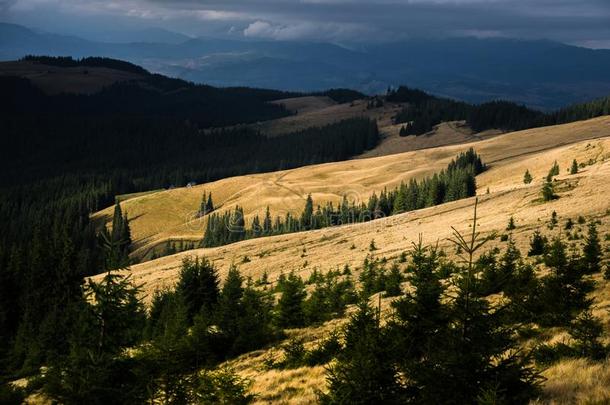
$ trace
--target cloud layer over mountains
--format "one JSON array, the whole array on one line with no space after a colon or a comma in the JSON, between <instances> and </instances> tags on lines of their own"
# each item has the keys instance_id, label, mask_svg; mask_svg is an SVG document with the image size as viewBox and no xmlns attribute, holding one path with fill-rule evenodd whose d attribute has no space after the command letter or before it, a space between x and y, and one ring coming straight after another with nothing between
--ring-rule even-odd
<instances>
[{"instance_id":1,"label":"cloud layer over mountains","mask_svg":"<svg viewBox=\"0 0 610 405\"><path fill-rule=\"evenodd\" d=\"M604 0L180 0L0 0L0 20L55 31L63 30L67 33L98 37L106 31L159 27L195 36L209 36L259 38L279 40L311 40L343 43L384 42L409 38L438 38L458 36L532 38L543 38L592 47L610 47L610 2Z\"/></svg>"}]
</instances>

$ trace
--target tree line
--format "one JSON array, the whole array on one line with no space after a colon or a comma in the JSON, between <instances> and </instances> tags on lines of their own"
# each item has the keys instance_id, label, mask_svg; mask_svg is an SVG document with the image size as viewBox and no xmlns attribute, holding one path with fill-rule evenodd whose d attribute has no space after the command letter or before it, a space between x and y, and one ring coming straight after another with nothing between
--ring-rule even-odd
<instances>
[{"instance_id":1,"label":"tree line","mask_svg":"<svg viewBox=\"0 0 610 405\"><path fill-rule=\"evenodd\" d=\"M386 100L392 102L409 103L394 116L394 124L403 124L399 132L399 136L418 135L426 133L442 122L460 120L465 120L470 127L476 132L492 129L498 129L506 131L513 131L549 125L554 125L592 118L610 113L610 98L604 98L587 103L573 105L554 112L545 113L506 101L498 100L475 105L450 99L436 97L419 90L409 88L401 85L396 89L389 89L386 95Z\"/></svg>"},{"instance_id":2,"label":"tree line","mask_svg":"<svg viewBox=\"0 0 610 405\"><path fill-rule=\"evenodd\" d=\"M346 196L336 208L331 201L315 208L311 195L307 196L304 208L300 215L287 214L283 217L273 217L268 206L263 218L255 215L248 228L245 220L243 208L238 206L223 213L211 213L208 217L201 245L205 247L219 246L251 238L289 233L340 225L364 222L396 214L431 206L476 195L476 175L484 171L486 167L473 148L460 154L448 164L446 169L420 181L413 179L391 190L383 190L378 196L375 192L366 203L349 202Z\"/></svg>"}]
</instances>

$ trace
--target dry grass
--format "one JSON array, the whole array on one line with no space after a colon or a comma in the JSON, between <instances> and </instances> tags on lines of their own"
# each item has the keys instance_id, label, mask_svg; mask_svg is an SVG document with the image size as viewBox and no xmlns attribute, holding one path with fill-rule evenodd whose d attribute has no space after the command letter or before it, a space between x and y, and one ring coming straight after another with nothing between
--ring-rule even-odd
<instances>
[{"instance_id":1,"label":"dry grass","mask_svg":"<svg viewBox=\"0 0 610 405\"><path fill-rule=\"evenodd\" d=\"M386 127L392 124L392 118L401 108L401 104L389 103L385 103L382 107L367 109L367 100L357 100L352 103L336 104L332 104L324 97L309 97L305 98L300 98L288 99L275 101L287 105L287 108L300 110L297 115L291 116L250 125L252 127L260 129L263 133L272 136L294 132L315 126L322 126L334 123L345 119L357 117L367 117L377 120L380 128ZM326 107L322 104L328 104Z\"/></svg>"},{"instance_id":2,"label":"dry grass","mask_svg":"<svg viewBox=\"0 0 610 405\"><path fill-rule=\"evenodd\" d=\"M238 204L244 207L247 218L258 212L262 215L266 206L270 205L272 213L282 215L287 211L298 212L302 209L304 197L311 192L315 202L338 201L343 192L359 200L367 198L372 191L394 186L411 177L421 177L440 170L460 151L472 145L492 167L477 178L480 195L481 229L485 232L504 229L509 216L513 215L519 228L512 234L523 250L532 231L544 227L553 210L557 211L561 221L581 215L602 215L609 206L604 194L609 189L610 166L605 159L609 156L610 138L580 141L584 139L610 135L610 116L590 121L503 135L473 144L449 146L397 155L312 166L281 172L231 178L191 188L174 189L133 198L123 203L124 211L129 213L137 254L141 254L151 247L169 238L199 240L203 234L203 219L193 219L203 191L212 191L216 202L222 204L220 211ZM222 247L189 251L133 266L132 270L137 281L142 282L149 293L160 286L173 283L182 258L188 255L206 256L218 264L222 273L231 262L241 263L245 255L252 261L239 265L242 271L256 279L266 270L273 281L281 272L296 271L306 275L316 267L325 270L345 265L359 265L368 253L369 240L374 239L379 249L374 256L396 256L422 233L426 242L440 241L442 247L453 223L462 229L470 223L472 198L366 223L245 241ZM537 203L541 180L556 159L562 170L559 183L565 189L558 200L545 204ZM578 175L568 176L565 171L573 158L583 161L593 159L598 162L583 169ZM536 179L531 185L523 185L522 177L527 167ZM94 218L109 218L113 210L109 208L96 214ZM604 223L602 234L609 231ZM303 248L307 251L301 259Z\"/></svg>"},{"instance_id":3,"label":"dry grass","mask_svg":"<svg viewBox=\"0 0 610 405\"><path fill-rule=\"evenodd\" d=\"M610 116L590 121L502 135L473 144L491 168L477 178L480 192L479 223L482 233L503 232L510 215L516 219L517 228L511 235L521 250L526 252L530 235L537 228L550 237L565 232L563 225L568 218L575 220L579 215L600 220L599 232L602 238L610 231L610 206L606 196L610 191ZM374 239L379 250L373 252L375 257L396 257L423 233L425 243L437 243L451 255L454 250L447 241L452 225L466 232L472 219L472 198L365 223L246 241L211 249L198 249L136 265L132 269L135 281L143 284L147 294L164 285L172 285L176 280L181 259L189 255L206 256L217 264L222 277L231 262L240 263L246 254L252 261L238 265L245 275L259 278L265 270L272 282L282 273L294 271L306 277L315 267L323 271L349 264L353 268L360 266L367 255L370 240ZM158 236L151 225L156 215L168 218L198 202L203 189L213 189L228 206L238 201L250 214L269 204L272 208L292 203L295 209L300 209L300 193L312 192L316 201L337 200L341 190L352 185L361 187L364 196L383 185L392 185L411 176L422 176L440 169L458 152L470 144L443 147L411 153L314 166L282 172L228 179L198 188L173 190L131 199L125 203L128 212L142 215L133 222L136 235L146 228L150 239ZM265 368L264 359L280 356L278 347L247 354L229 362L229 366L252 381L252 391L258 395L257 403L290 404L315 403L317 390L325 390L324 367L289 370L269 370ZM542 397L533 403L566 404L610 403L610 366L608 362L595 363L581 359L563 360L544 371L545 381ZM610 330L610 283L596 274L597 289L594 293L594 314L603 320L606 330ZM539 202L539 192L543 177L556 159L562 169L557 183L560 199L547 203ZM344 318L313 328L288 331L289 336L301 336L308 345L313 345L344 323ZM552 343L569 339L564 329L551 329L542 334L537 341ZM573 177L565 172L574 157L580 162L591 162ZM158 231L174 237L184 230L175 222L176 229L160 224ZM558 212L560 224L553 231L546 228L552 211ZM521 178L527 168L536 179L529 185L524 185ZM298 197L284 191L286 183L299 189ZM574 228L584 235L587 226L576 224ZM496 238L488 247L506 246ZM387 312L390 300L383 299L382 308ZM569 242L579 247L583 240Z\"/></svg>"},{"instance_id":4,"label":"dry grass","mask_svg":"<svg viewBox=\"0 0 610 405\"><path fill-rule=\"evenodd\" d=\"M568 359L560 362L545 370L543 374L547 380L544 384L544 393L542 398L532 403L536 404L547 404L560 405L577 404L610 404L610 359L603 362L594 362L584 359Z\"/></svg>"},{"instance_id":5,"label":"dry grass","mask_svg":"<svg viewBox=\"0 0 610 405\"><path fill-rule=\"evenodd\" d=\"M399 133L400 129L403 124L391 125L380 127L380 131L383 137L380 143L375 149L365 152L356 158L363 158L376 157L418 150L477 141L488 139L501 133L500 131L495 130L491 130L480 133L474 133L467 125L464 121L455 121L451 122L445 122L438 125L430 132L419 136L412 135L404 137L400 137Z\"/></svg>"},{"instance_id":6,"label":"dry grass","mask_svg":"<svg viewBox=\"0 0 610 405\"><path fill-rule=\"evenodd\" d=\"M283 105L287 110L297 112L297 114L303 114L323 109L338 104L330 98L325 96L306 96L302 97L289 98L272 101L273 104Z\"/></svg>"},{"instance_id":7,"label":"dry grass","mask_svg":"<svg viewBox=\"0 0 610 405\"><path fill-rule=\"evenodd\" d=\"M0 75L18 76L27 78L35 85L48 94L57 94L63 92L89 94L96 92L107 86L121 81L136 80L142 78L142 75L135 73L100 67L64 67L52 66L23 61L0 62ZM87 74L83 73L87 70Z\"/></svg>"},{"instance_id":8,"label":"dry grass","mask_svg":"<svg viewBox=\"0 0 610 405\"><path fill-rule=\"evenodd\" d=\"M224 364L243 377L249 379L252 384L250 388L251 392L257 395L255 404L308 404L315 403L318 391L324 391L326 386L325 373L325 366L307 367L302 367L294 369L268 369L265 364L265 360L271 358L277 361L281 356L280 344L265 350L261 350L243 355ZM320 326L303 329L287 330L287 340L297 336L304 340L306 348L310 349L318 344L333 331L339 328L345 323L346 319L335 319Z\"/></svg>"}]
</instances>

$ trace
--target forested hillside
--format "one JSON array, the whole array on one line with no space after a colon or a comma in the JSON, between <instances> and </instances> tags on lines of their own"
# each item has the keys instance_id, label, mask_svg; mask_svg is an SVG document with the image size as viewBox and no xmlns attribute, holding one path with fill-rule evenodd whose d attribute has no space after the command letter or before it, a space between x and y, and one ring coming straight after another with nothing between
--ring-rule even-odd
<instances>
[{"instance_id":1,"label":"forested hillside","mask_svg":"<svg viewBox=\"0 0 610 405\"><path fill-rule=\"evenodd\" d=\"M460 120L464 120L475 132L479 132L490 129L498 129L506 131L512 131L543 126L560 124L610 114L610 98L608 97L586 103L570 106L555 112L543 113L512 102L499 100L478 104L471 104L450 99L437 97L416 89L400 86L399 88L389 90L386 96L387 101L403 103L408 103L394 118L395 124L404 124L400 131L400 136L419 135L426 133L442 122Z\"/></svg>"},{"instance_id":2,"label":"forested hillside","mask_svg":"<svg viewBox=\"0 0 610 405\"><path fill-rule=\"evenodd\" d=\"M290 115L289 111L269 101L295 95L272 90L240 88L219 89L151 74L133 64L101 58L89 58L78 61L68 58L28 58L29 62L82 67L85 76L88 66L123 69L142 75L140 79L115 83L94 94L67 94L47 95L28 80L17 77L0 77L0 129L2 144L0 151L0 221L2 228L0 239L0 349L1 374L30 373L68 350L64 332L75 319L69 314L81 297L83 277L120 265L128 245L128 218L120 216L123 231L105 236L106 244L121 244L121 249L112 248L110 254L102 255L100 236L89 220L90 213L113 203L117 194L184 185L188 182L203 182L241 174L274 170L349 158L375 146L378 140L376 123L367 119L354 119L271 139L247 127L219 130L207 129L265 120ZM354 93L336 90L328 95L349 99Z\"/></svg>"},{"instance_id":3,"label":"forested hillside","mask_svg":"<svg viewBox=\"0 0 610 405\"><path fill-rule=\"evenodd\" d=\"M379 133L375 119L355 118L270 138L244 124L286 116L292 113L269 101L296 95L272 90L239 88L219 89L152 74L132 65L97 57L80 61L40 59L40 63L68 64L86 69L87 63L114 69L127 69L142 75L141 79L115 83L94 94L46 94L25 78L0 76L0 173L0 224L0 359L2 376L15 377L37 373L41 365L52 365L56 386L48 389L61 398L67 398L61 375L79 370L79 361L90 365L90 335L98 332L100 313L115 313L114 333L126 322L132 326L143 325L142 307L134 301L137 293L126 281L109 275L102 286L90 284L87 291L98 300L95 306L82 299L84 277L127 265L130 214L119 212L112 233L98 231L89 220L90 213L115 202L115 195L210 181L232 176L348 159L378 145ZM384 214L393 214L474 195L474 175L482 169L474 158L465 168L458 167L420 183L403 186L388 193ZM107 364L110 375L116 372L115 366L128 368L129 379L136 373L118 354L125 347L141 341L142 336L130 329L99 340L95 360ZM523 125L520 117L540 114L520 108L506 108L481 109L480 126L492 126L507 122ZM562 112L564 119L573 120L607 111L607 103L600 102ZM253 347L238 346L236 339L244 336L233 333L214 362ZM417 109L444 111L442 105L422 108L432 98L420 94L414 99L399 99ZM352 101L359 93L338 89L322 93L338 101ZM73 403L83 403L89 385L71 396ZM274 338L276 331L265 330L260 344ZM267 307L265 300L248 291L256 305ZM517 111L518 120L502 118L505 111ZM208 265L196 264L194 272L209 271ZM409 193L418 193L423 197L413 200ZM184 325L195 325L196 320L189 318ZM81 325L83 330L73 330L72 325ZM116 387L103 394L116 394ZM307 219L304 226L316 228ZM143 398L143 391L137 391L138 398ZM387 98L401 98L396 93Z\"/></svg>"}]
</instances>

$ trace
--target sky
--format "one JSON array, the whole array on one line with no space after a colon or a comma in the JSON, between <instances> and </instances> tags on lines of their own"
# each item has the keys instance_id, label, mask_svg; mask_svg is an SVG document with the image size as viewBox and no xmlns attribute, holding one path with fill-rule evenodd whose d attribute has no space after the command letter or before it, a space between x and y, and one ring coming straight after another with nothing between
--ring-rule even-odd
<instances>
[{"instance_id":1,"label":"sky","mask_svg":"<svg viewBox=\"0 0 610 405\"><path fill-rule=\"evenodd\" d=\"M411 38L442 38L459 36L520 38L525 39L547 39L594 48L610 48L610 0L0 0L0 21L14 23L51 32L77 35L93 39L103 39L105 33L143 30L149 28L160 28L192 36L206 36L227 38L320 41L346 44L395 41Z\"/></svg>"}]
</instances>

